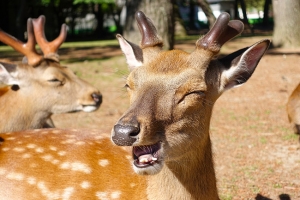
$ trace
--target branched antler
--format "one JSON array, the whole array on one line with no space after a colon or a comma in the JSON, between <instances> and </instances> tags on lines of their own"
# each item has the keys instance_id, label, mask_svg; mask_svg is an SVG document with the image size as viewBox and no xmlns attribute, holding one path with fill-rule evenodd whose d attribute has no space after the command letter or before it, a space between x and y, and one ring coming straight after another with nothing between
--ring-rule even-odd
<instances>
[{"instance_id":1,"label":"branched antler","mask_svg":"<svg viewBox=\"0 0 300 200\"><path fill-rule=\"evenodd\" d=\"M59 62L58 54L56 54L56 53L58 49L65 40L67 35L66 25L64 23L61 28L60 34L56 39L51 42L48 42L45 36L44 30L45 20L45 16L42 15L36 19L34 19L32 20L35 37L38 44L42 50L44 54L44 58L46 58L54 60L58 62Z\"/></svg>"},{"instance_id":2,"label":"branched antler","mask_svg":"<svg viewBox=\"0 0 300 200\"><path fill-rule=\"evenodd\" d=\"M27 43L24 43L0 29L0 41L10 46L19 52L26 56L28 64L32 66L36 66L45 58L50 59L54 61L59 62L59 57L57 53L56 53L58 49L65 40L67 34L66 25L64 24L62 25L60 35L56 39L51 42L48 42L45 36L44 29L45 20L45 16L40 16L39 18L35 19L28 18L27 23L27 30L28 38ZM44 56L38 54L35 48L36 43L41 47Z\"/></svg>"},{"instance_id":3,"label":"branched antler","mask_svg":"<svg viewBox=\"0 0 300 200\"><path fill-rule=\"evenodd\" d=\"M27 21L27 27L28 39L27 43L24 43L0 29L0 41L12 47L12 48L26 56L28 61L28 64L34 66L38 65L41 61L42 60L42 56L38 54L35 48L36 43L35 38L33 32L32 19L29 18Z\"/></svg>"}]
</instances>

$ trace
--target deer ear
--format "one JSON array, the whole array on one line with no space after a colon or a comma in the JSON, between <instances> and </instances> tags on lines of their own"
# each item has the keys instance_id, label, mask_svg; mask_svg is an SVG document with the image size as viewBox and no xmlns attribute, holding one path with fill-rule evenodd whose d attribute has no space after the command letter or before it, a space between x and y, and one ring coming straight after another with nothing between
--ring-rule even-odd
<instances>
[{"instance_id":1,"label":"deer ear","mask_svg":"<svg viewBox=\"0 0 300 200\"><path fill-rule=\"evenodd\" d=\"M225 90L241 85L247 81L251 76L255 70L261 58L264 54L268 48L271 40L263 40L251 46L237 51L219 60L225 68L222 73L221 85L224 87L220 90Z\"/></svg>"},{"instance_id":2,"label":"deer ear","mask_svg":"<svg viewBox=\"0 0 300 200\"><path fill-rule=\"evenodd\" d=\"M139 46L128 41L122 36L119 34L116 35L116 36L119 42L121 49L124 54L126 58L129 69L131 71L136 68L142 65L143 63L143 54L142 50Z\"/></svg>"},{"instance_id":3,"label":"deer ear","mask_svg":"<svg viewBox=\"0 0 300 200\"><path fill-rule=\"evenodd\" d=\"M9 71L11 71L9 70L16 67L16 66L12 64L4 63L0 63L0 86L1 84L8 85L18 85L19 83L19 81L11 75Z\"/></svg>"}]
</instances>

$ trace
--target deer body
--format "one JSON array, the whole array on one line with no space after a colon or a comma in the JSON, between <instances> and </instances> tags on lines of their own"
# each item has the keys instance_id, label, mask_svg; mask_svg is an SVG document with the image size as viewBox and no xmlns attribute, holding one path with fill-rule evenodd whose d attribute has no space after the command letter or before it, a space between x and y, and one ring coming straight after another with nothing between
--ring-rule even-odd
<instances>
[{"instance_id":1,"label":"deer body","mask_svg":"<svg viewBox=\"0 0 300 200\"><path fill-rule=\"evenodd\" d=\"M294 132L299 135L300 135L300 84L298 84L296 88L293 91L289 97L288 100L286 107L287 109L288 118L291 123L293 123L294 127Z\"/></svg>"},{"instance_id":2,"label":"deer body","mask_svg":"<svg viewBox=\"0 0 300 200\"><path fill-rule=\"evenodd\" d=\"M0 40L26 55L27 61L21 64L15 64L0 62L0 84L6 85L0 89L0 133L11 131L18 131L28 129L41 128L47 126L54 126L50 118L52 114L82 111L90 112L98 109L102 101L102 97L98 89L78 77L68 68L59 64L58 56L55 52L64 39L60 36L49 44L44 37L43 31L45 20L42 16L39 19L28 19L28 41L25 45L11 36L0 30ZM43 57L35 52L35 40L37 40L44 53ZM26 49L25 47L31 47Z\"/></svg>"},{"instance_id":3,"label":"deer body","mask_svg":"<svg viewBox=\"0 0 300 200\"><path fill-rule=\"evenodd\" d=\"M1 138L4 140L1 145L0 162L0 188L2 189L1 196L1 200L17 200L21 199L25 200L46 199L92 199L145 199L145 183L143 179L132 171L130 165L128 158L130 154L125 150L112 145L108 136L93 130L86 131L82 130L44 129L38 129L15 133L7 133L1 134ZM131 178L131 182L122 182L121 179L125 180ZM110 176L101 177L105 174ZM116 167L120 170L115 171Z\"/></svg>"},{"instance_id":4,"label":"deer body","mask_svg":"<svg viewBox=\"0 0 300 200\"><path fill-rule=\"evenodd\" d=\"M110 146L113 144L97 142L97 136L101 138L109 136L88 133L96 136L91 140L98 144L93 145L86 134L80 141L87 144L82 152L76 141L68 142L69 148L64 146L65 137L76 138L81 132L62 130L45 130L44 137L33 140L34 146L53 146L43 142L51 142L55 143L51 136L54 132L61 132L65 134L56 134L56 146L62 149L68 149L73 157L68 158L68 162L73 162L81 158L85 158L83 164L93 171L101 170L102 174L91 180L98 181L99 191L104 191L101 187L105 185L105 191L120 191L115 199L139 199L161 200L180 199L215 200L219 199L217 190L209 130L211 115L214 103L224 91L244 83L250 78L262 56L269 46L269 40L260 41L248 48L240 50L221 59L215 59L215 55L219 52L220 47L227 41L238 34L243 30L243 24L239 21L229 21L229 14L222 14L208 34L197 41L195 51L189 54L181 50L162 51L162 43L152 22L141 12L137 12L136 17L142 36L142 40L140 46L131 43L118 34L117 38L124 53L130 70L126 83L130 101L129 109L125 112L114 126L111 133L111 139L117 146ZM8 188L5 186L12 182L7 174L16 171L5 162L8 158L0 158L0 165L6 173L0 184L0 190L16 194L17 189L23 187L19 181L13 182L13 187ZM52 170L45 167L40 174L28 173L38 177L46 177L54 179L58 182L62 181L69 187L76 185L79 181L61 178L62 174L52 177L50 172L61 173L67 177L73 177L72 170L64 171L57 169ZM101 156L107 158L106 162L121 161L103 169L92 163L100 159L96 156L98 151ZM59 184L47 181L53 191L60 188ZM97 196L98 199L114 199L107 193L102 193L102 197ZM87 194L81 188L77 195L84 193L91 198L95 197L95 192ZM131 154L125 153L122 146L131 146ZM12 140L4 137L3 144L11 146ZM33 160L14 159L14 162L29 163ZM16 132L7 134L14 138L21 133ZM67 196L71 199L77 197L75 192ZM7 155L9 151L3 152L3 147L0 156ZM107 182L107 177L111 180L117 181L118 183ZM35 132L25 132L30 137ZM139 185L139 188L129 188L134 185ZM41 160L36 163L47 163ZM35 191L41 193L38 187ZM56 156L49 160L55 160ZM27 171L21 169L22 173Z\"/></svg>"}]
</instances>

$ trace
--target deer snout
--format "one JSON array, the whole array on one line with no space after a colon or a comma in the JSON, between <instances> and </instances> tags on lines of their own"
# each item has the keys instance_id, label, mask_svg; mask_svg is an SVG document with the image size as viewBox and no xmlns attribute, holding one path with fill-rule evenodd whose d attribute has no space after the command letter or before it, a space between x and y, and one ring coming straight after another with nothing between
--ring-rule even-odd
<instances>
[{"instance_id":1,"label":"deer snout","mask_svg":"<svg viewBox=\"0 0 300 200\"><path fill-rule=\"evenodd\" d=\"M115 144L121 146L130 146L135 142L138 140L138 134L140 133L140 129L138 126L130 125L126 125L116 124L113 129L112 139Z\"/></svg>"},{"instance_id":2,"label":"deer snout","mask_svg":"<svg viewBox=\"0 0 300 200\"><path fill-rule=\"evenodd\" d=\"M101 106L100 105L102 102L102 97L101 93L92 93L92 95L91 95L97 106Z\"/></svg>"}]
</instances>

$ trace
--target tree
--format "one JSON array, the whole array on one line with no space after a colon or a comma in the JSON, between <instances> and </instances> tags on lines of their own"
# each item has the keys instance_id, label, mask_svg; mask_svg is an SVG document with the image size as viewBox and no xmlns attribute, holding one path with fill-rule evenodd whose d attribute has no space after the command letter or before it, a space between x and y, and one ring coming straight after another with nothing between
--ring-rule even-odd
<instances>
[{"instance_id":1,"label":"tree","mask_svg":"<svg viewBox=\"0 0 300 200\"><path fill-rule=\"evenodd\" d=\"M141 41L141 37L135 20L135 12L139 10L143 11L147 17L148 17L152 20L156 27L159 35L160 35L164 42L164 49L173 49L174 43L175 26L174 13L174 4L173 0L160 0L162 1L155 0L151 1L145 0L127 0L125 5L126 7L126 17L125 24L123 30L124 37L128 40L137 44Z\"/></svg>"},{"instance_id":2,"label":"tree","mask_svg":"<svg viewBox=\"0 0 300 200\"><path fill-rule=\"evenodd\" d=\"M211 28L216 20L216 18L213 13L207 1L205 0L197 0L198 5L201 7L208 20L210 28Z\"/></svg>"},{"instance_id":3,"label":"tree","mask_svg":"<svg viewBox=\"0 0 300 200\"><path fill-rule=\"evenodd\" d=\"M300 21L300 1L298 0L284 0L286 1L273 0L274 23L273 42L272 42L274 47L300 47L300 25L299 27Z\"/></svg>"}]
</instances>

